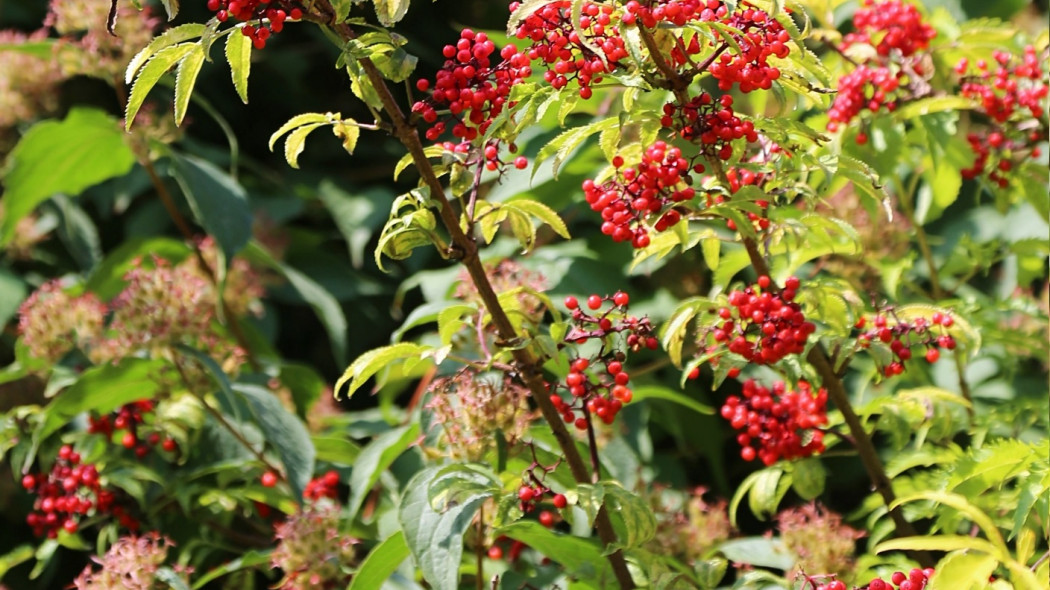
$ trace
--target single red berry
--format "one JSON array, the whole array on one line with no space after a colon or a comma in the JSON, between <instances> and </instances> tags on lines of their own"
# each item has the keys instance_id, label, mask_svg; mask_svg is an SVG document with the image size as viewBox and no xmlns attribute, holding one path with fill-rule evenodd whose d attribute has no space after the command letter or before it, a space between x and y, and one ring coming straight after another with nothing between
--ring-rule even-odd
<instances>
[{"instance_id":1,"label":"single red berry","mask_svg":"<svg viewBox=\"0 0 1050 590\"><path fill-rule=\"evenodd\" d=\"M588 297L587 306L592 310L596 310L600 308L602 304L602 298L596 294L592 294L592 295Z\"/></svg>"},{"instance_id":2,"label":"single red berry","mask_svg":"<svg viewBox=\"0 0 1050 590\"><path fill-rule=\"evenodd\" d=\"M162 442L162 449L167 452L174 452L177 448L177 444L175 440L171 438L165 438Z\"/></svg>"},{"instance_id":3,"label":"single red berry","mask_svg":"<svg viewBox=\"0 0 1050 590\"><path fill-rule=\"evenodd\" d=\"M266 471L268 472L263 473L260 480L262 485L265 487L273 487L277 484L278 480L277 474L271 471Z\"/></svg>"},{"instance_id":4,"label":"single red berry","mask_svg":"<svg viewBox=\"0 0 1050 590\"><path fill-rule=\"evenodd\" d=\"M525 169L528 165L528 161L526 157L522 156L517 156L514 161L514 168L521 170Z\"/></svg>"},{"instance_id":5,"label":"single red berry","mask_svg":"<svg viewBox=\"0 0 1050 590\"><path fill-rule=\"evenodd\" d=\"M524 485L519 488L518 493L518 497L520 501L524 502L528 502L534 499L534 492L532 488Z\"/></svg>"},{"instance_id":6,"label":"single red berry","mask_svg":"<svg viewBox=\"0 0 1050 590\"><path fill-rule=\"evenodd\" d=\"M925 358L929 363L934 363L938 361L940 356L939 350L935 348L931 348L926 351Z\"/></svg>"},{"instance_id":7,"label":"single red berry","mask_svg":"<svg viewBox=\"0 0 1050 590\"><path fill-rule=\"evenodd\" d=\"M124 447L129 449L134 448L138 444L138 440L134 433L130 432L127 432L123 435L121 443Z\"/></svg>"},{"instance_id":8,"label":"single red berry","mask_svg":"<svg viewBox=\"0 0 1050 590\"><path fill-rule=\"evenodd\" d=\"M617 291L613 296L613 301L615 305L622 307L628 305L629 301L629 295L621 291Z\"/></svg>"},{"instance_id":9,"label":"single red berry","mask_svg":"<svg viewBox=\"0 0 1050 590\"><path fill-rule=\"evenodd\" d=\"M503 551L501 547L494 545L488 549L488 558L495 560L501 560L503 557Z\"/></svg>"},{"instance_id":10,"label":"single red berry","mask_svg":"<svg viewBox=\"0 0 1050 590\"><path fill-rule=\"evenodd\" d=\"M578 309L579 305L578 299L573 296L567 296L564 301L564 304L567 309L572 310Z\"/></svg>"},{"instance_id":11,"label":"single red berry","mask_svg":"<svg viewBox=\"0 0 1050 590\"><path fill-rule=\"evenodd\" d=\"M27 490L31 490L35 488L37 483L35 475L30 474L26 474L22 479L22 484L23 488Z\"/></svg>"},{"instance_id":12,"label":"single red berry","mask_svg":"<svg viewBox=\"0 0 1050 590\"><path fill-rule=\"evenodd\" d=\"M549 528L553 526L555 518L553 513L549 511L544 510L539 513L538 518L538 522L545 527Z\"/></svg>"},{"instance_id":13,"label":"single red berry","mask_svg":"<svg viewBox=\"0 0 1050 590\"><path fill-rule=\"evenodd\" d=\"M556 508L561 509L565 508L567 505L567 499L565 495L559 493L554 495L552 499L552 503Z\"/></svg>"}]
</instances>

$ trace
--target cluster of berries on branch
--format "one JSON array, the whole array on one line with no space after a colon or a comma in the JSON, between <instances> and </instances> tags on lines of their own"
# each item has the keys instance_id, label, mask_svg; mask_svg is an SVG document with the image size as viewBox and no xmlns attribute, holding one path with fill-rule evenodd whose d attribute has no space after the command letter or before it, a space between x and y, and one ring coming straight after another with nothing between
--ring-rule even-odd
<instances>
[{"instance_id":1,"label":"cluster of berries on branch","mask_svg":"<svg viewBox=\"0 0 1050 590\"><path fill-rule=\"evenodd\" d=\"M661 232L677 224L682 215L674 209L675 205L693 199L695 192L689 172L692 166L677 147L673 147L662 141L657 141L644 152L640 163L635 167L624 167L623 157L618 156L613 159L613 165L616 169L615 177L601 184L589 179L583 182L584 198L594 211L599 212L603 221L600 231L618 242L628 241L636 248L644 248L650 244L649 230Z\"/></svg>"},{"instance_id":2,"label":"cluster of berries on branch","mask_svg":"<svg viewBox=\"0 0 1050 590\"><path fill-rule=\"evenodd\" d=\"M242 34L252 40L253 46L257 49L263 49L272 34L281 33L286 19L297 20L302 19L303 13L299 3L287 0L207 0L207 6L209 10L216 13L216 18L221 22L225 22L231 18L245 22L241 29Z\"/></svg>"},{"instance_id":3,"label":"cluster of berries on branch","mask_svg":"<svg viewBox=\"0 0 1050 590\"><path fill-rule=\"evenodd\" d=\"M330 470L322 475L314 478L309 481L304 489L303 495L306 500L318 501L323 498L334 500L338 500L338 486L340 479L338 472Z\"/></svg>"},{"instance_id":4,"label":"cluster of berries on branch","mask_svg":"<svg viewBox=\"0 0 1050 590\"><path fill-rule=\"evenodd\" d=\"M1044 116L1045 102L1050 92L1050 86L1046 82L1044 66L1045 53L1041 62L1034 47L1029 44L1020 58L1004 51L997 51L993 53L994 69L984 60L976 61L976 73L971 73L969 61L964 58L956 65L955 71L961 78L961 95L979 102L978 110L990 119L989 128L982 132L971 132L966 136L974 156L974 164L961 171L964 178L973 179L986 172L989 180L1004 189L1009 183L1005 174L1026 158L1039 158L1042 152L1036 144L1047 139L1047 124Z\"/></svg>"},{"instance_id":5,"label":"cluster of berries on branch","mask_svg":"<svg viewBox=\"0 0 1050 590\"><path fill-rule=\"evenodd\" d=\"M592 96L592 84L600 83L604 74L611 72L628 54L618 28L612 24L613 6L587 2L582 3L578 29L573 22L572 1L560 0L546 4L523 19L515 32L516 38L533 43L525 53L530 61L540 60L547 69L543 79L556 89L564 88L573 80L579 87L579 95L586 100ZM512 12L519 8L520 2L512 2L510 8Z\"/></svg>"},{"instance_id":6,"label":"cluster of berries on branch","mask_svg":"<svg viewBox=\"0 0 1050 590\"><path fill-rule=\"evenodd\" d=\"M794 301L801 282L797 277L787 278L783 289L776 289L772 280L767 276L760 276L755 284L742 290L733 290L728 297L728 305L711 311L719 316L720 320L701 334L701 341L707 343L706 352L712 354L724 349L743 357L746 361L761 365L774 364L790 354L799 354L804 351L808 338L817 329L813 323L806 320L799 304Z\"/></svg>"},{"instance_id":7,"label":"cluster of berries on branch","mask_svg":"<svg viewBox=\"0 0 1050 590\"><path fill-rule=\"evenodd\" d=\"M594 416L606 424L611 424L622 407L633 399L633 393L629 387L630 376L623 366L627 354L613 347L608 335L626 334L624 342L629 350L636 351L642 348L657 349L659 342L653 334L653 328L648 318L639 318L626 314L630 296L621 291L610 297L602 297L596 294L589 296L584 305L594 314L584 312L578 299L571 296L566 298L565 305L571 312L573 325L565 336L566 343L582 344L594 338L602 343L601 349L592 357L577 357L570 364L570 371L565 380L564 387L571 396L569 400L563 399L555 387L551 394L551 402L562 415L565 422L573 424L578 430L586 430L591 426L590 417ZM613 305L601 312L607 302Z\"/></svg>"},{"instance_id":8,"label":"cluster of berries on branch","mask_svg":"<svg viewBox=\"0 0 1050 590\"><path fill-rule=\"evenodd\" d=\"M140 524L120 506L115 504L115 493L103 488L97 465L81 462L81 456L68 445L64 445L59 450L57 458L49 473L26 474L21 482L24 489L36 495L33 511L26 517L26 521L36 535L55 539L60 529L74 535L79 529L81 519L94 515L109 513L116 517L121 526L136 531Z\"/></svg>"},{"instance_id":9,"label":"cluster of berries on branch","mask_svg":"<svg viewBox=\"0 0 1050 590\"><path fill-rule=\"evenodd\" d=\"M874 45L875 54L838 80L838 93L829 112L828 130L834 132L847 125L865 110L875 114L883 109L893 112L900 103L914 97L911 76L924 76L929 74L925 65L926 53L936 32L924 19L916 7L901 0L864 0L864 6L853 15L854 32L847 34L839 50L848 55L852 46L859 44ZM867 142L867 134L861 131L854 137L859 145Z\"/></svg>"},{"instance_id":10,"label":"cluster of berries on branch","mask_svg":"<svg viewBox=\"0 0 1050 590\"><path fill-rule=\"evenodd\" d=\"M728 190L731 195L739 192L742 187L747 186L761 187L769 176L762 172L755 172L746 168L731 166L726 169L725 174L728 185ZM771 222L767 215L770 203L769 199L760 199L753 202L762 210L762 214L749 211L745 212L748 218L756 232L765 231L770 227ZM710 206L726 202L728 198L723 194L707 193L707 205ZM731 231L738 231L736 222L729 218L725 223Z\"/></svg>"},{"instance_id":11,"label":"cluster of berries on branch","mask_svg":"<svg viewBox=\"0 0 1050 590\"><path fill-rule=\"evenodd\" d=\"M824 449L823 434L818 427L827 424L826 408L827 392L822 388L815 392L807 382L799 382L797 391L788 390L784 382L777 382L769 389L750 379L743 384L742 396L730 395L720 410L722 417L729 421L731 426L740 432L736 438L741 447L741 457L748 462L758 457L768 467L783 458L789 460L802 458L821 453Z\"/></svg>"},{"instance_id":12,"label":"cluster of berries on branch","mask_svg":"<svg viewBox=\"0 0 1050 590\"><path fill-rule=\"evenodd\" d=\"M925 351L921 353L927 362L934 363L940 359L940 349L953 350L957 347L956 339L947 331L955 324L951 315L935 312L930 317L904 318L898 317L891 308L876 314L872 320L872 327L866 330L868 319L863 317L857 321L855 328L862 331L857 338L858 346L863 349L869 349L875 341L887 346L892 358L882 369L883 376L890 377L902 374L905 369L905 363L913 358L913 348L920 347Z\"/></svg>"},{"instance_id":13,"label":"cluster of berries on branch","mask_svg":"<svg viewBox=\"0 0 1050 590\"><path fill-rule=\"evenodd\" d=\"M933 568L924 568L926 569L913 568L907 573L899 571L893 573L889 582L879 578L873 579L868 585L868 590L915 590L923 590L928 584L935 572Z\"/></svg>"},{"instance_id":14,"label":"cluster of berries on branch","mask_svg":"<svg viewBox=\"0 0 1050 590\"><path fill-rule=\"evenodd\" d=\"M717 158L724 161L729 159L733 153L732 141L743 139L750 142L758 141L759 137L752 121L739 118L733 110L733 97L725 94L717 100L708 93L704 92L691 99L687 104L668 103L663 106L662 126L670 129L684 140L697 144L700 148L700 152L709 158Z\"/></svg>"},{"instance_id":15,"label":"cluster of berries on branch","mask_svg":"<svg viewBox=\"0 0 1050 590\"><path fill-rule=\"evenodd\" d=\"M498 52L494 43L486 34L464 29L455 45L446 45L441 52L446 60L441 70L437 72L434 82L424 78L416 82L417 89L422 92L432 90L430 96L413 104L412 111L419 114L429 126L425 134L428 139L437 140L445 131L451 121L451 134L465 142L470 142L485 134L494 119L506 108L513 106L508 100L512 87L531 75L529 60L512 45L508 45ZM441 120L440 110L449 114L448 120ZM502 60L494 64L494 55Z\"/></svg>"},{"instance_id":16,"label":"cluster of berries on branch","mask_svg":"<svg viewBox=\"0 0 1050 590\"><path fill-rule=\"evenodd\" d=\"M146 422L145 418L154 411L154 402L148 399L125 404L112 414L100 416L90 416L88 432L104 435L109 441L117 431L124 431L120 439L120 444L127 449L133 450L136 456L141 458L149 453L150 448L155 447L159 444L167 452L173 452L177 450L177 444L174 439L167 436L161 436L160 432L155 430L145 433Z\"/></svg>"}]
</instances>

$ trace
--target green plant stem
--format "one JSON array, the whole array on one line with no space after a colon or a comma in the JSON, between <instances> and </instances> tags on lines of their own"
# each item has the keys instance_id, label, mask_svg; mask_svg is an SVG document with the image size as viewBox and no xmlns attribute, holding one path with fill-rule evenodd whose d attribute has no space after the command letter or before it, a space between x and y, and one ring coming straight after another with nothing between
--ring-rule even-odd
<instances>
[{"instance_id":1,"label":"green plant stem","mask_svg":"<svg viewBox=\"0 0 1050 590\"><path fill-rule=\"evenodd\" d=\"M467 270L492 320L500 339L506 342L514 342L520 339L506 312L502 307L482 264L476 242L464 232L443 187L426 155L417 131L409 122L393 96L381 73L370 59L361 57L358 61L377 94L391 123L393 134L409 152L416 167L433 200L439 205L439 215L451 239L448 256L458 260ZM516 348L511 351L521 378L551 429L575 480L579 483L592 483L591 474L562 418L550 400L550 393L542 376L541 363L529 348ZM607 555L619 587L624 590L632 590L635 586L621 549ZM607 546L615 544L618 539L603 505L595 519L595 527L602 543ZM348 41L356 36L347 24L330 25L341 38Z\"/></svg>"},{"instance_id":2,"label":"green plant stem","mask_svg":"<svg viewBox=\"0 0 1050 590\"><path fill-rule=\"evenodd\" d=\"M484 537L484 506L482 505L479 509L477 517L475 549L476 569L475 581L476 590L484 590L484 575L483 571L484 557L484 547L482 540Z\"/></svg>"}]
</instances>

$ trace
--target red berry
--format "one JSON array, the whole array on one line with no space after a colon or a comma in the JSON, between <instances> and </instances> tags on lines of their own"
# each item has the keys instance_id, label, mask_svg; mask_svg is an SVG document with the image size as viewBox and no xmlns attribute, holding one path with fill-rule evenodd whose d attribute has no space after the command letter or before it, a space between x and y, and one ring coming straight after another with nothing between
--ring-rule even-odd
<instances>
[{"instance_id":1,"label":"red berry","mask_svg":"<svg viewBox=\"0 0 1050 590\"><path fill-rule=\"evenodd\" d=\"M277 474L271 471L267 471L262 474L260 481L262 486L268 488L273 487L277 484L278 480Z\"/></svg>"},{"instance_id":2,"label":"red berry","mask_svg":"<svg viewBox=\"0 0 1050 590\"><path fill-rule=\"evenodd\" d=\"M589 296L587 301L587 305L591 310L595 310L599 309L602 305L602 298L594 293L593 295Z\"/></svg>"},{"instance_id":3,"label":"red berry","mask_svg":"<svg viewBox=\"0 0 1050 590\"><path fill-rule=\"evenodd\" d=\"M565 495L561 494L555 494L552 499L552 503L556 508L561 509L565 508L567 505L567 499Z\"/></svg>"},{"instance_id":4,"label":"red berry","mask_svg":"<svg viewBox=\"0 0 1050 590\"><path fill-rule=\"evenodd\" d=\"M129 449L134 448L138 444L138 440L134 433L130 432L127 432L123 435L121 443L124 447Z\"/></svg>"},{"instance_id":5,"label":"red berry","mask_svg":"<svg viewBox=\"0 0 1050 590\"><path fill-rule=\"evenodd\" d=\"M938 349L934 348L930 348L926 351L925 358L929 363L934 363L938 361L940 356Z\"/></svg>"},{"instance_id":6,"label":"red berry","mask_svg":"<svg viewBox=\"0 0 1050 590\"><path fill-rule=\"evenodd\" d=\"M488 557L493 560L501 560L503 557L503 549L498 546L494 545L488 549Z\"/></svg>"},{"instance_id":7,"label":"red berry","mask_svg":"<svg viewBox=\"0 0 1050 590\"><path fill-rule=\"evenodd\" d=\"M544 510L539 513L538 518L538 522L545 527L549 528L553 526L555 518L553 513L549 511Z\"/></svg>"},{"instance_id":8,"label":"red berry","mask_svg":"<svg viewBox=\"0 0 1050 590\"><path fill-rule=\"evenodd\" d=\"M576 297L572 296L567 296L564 301L564 304L567 309L572 310L578 309L579 303Z\"/></svg>"},{"instance_id":9,"label":"red berry","mask_svg":"<svg viewBox=\"0 0 1050 590\"><path fill-rule=\"evenodd\" d=\"M617 291L613 296L613 301L615 305L622 307L627 306L629 302L629 295L621 291Z\"/></svg>"},{"instance_id":10,"label":"red berry","mask_svg":"<svg viewBox=\"0 0 1050 590\"><path fill-rule=\"evenodd\" d=\"M520 501L525 502L529 502L534 499L534 492L532 488L524 485L519 488L518 493L518 497Z\"/></svg>"}]
</instances>

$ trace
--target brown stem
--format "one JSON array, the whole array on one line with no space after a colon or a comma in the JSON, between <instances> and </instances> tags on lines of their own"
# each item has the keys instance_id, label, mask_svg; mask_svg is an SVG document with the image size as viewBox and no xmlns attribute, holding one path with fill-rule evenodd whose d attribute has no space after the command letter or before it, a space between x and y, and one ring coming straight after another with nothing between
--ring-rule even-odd
<instances>
[{"instance_id":1,"label":"brown stem","mask_svg":"<svg viewBox=\"0 0 1050 590\"><path fill-rule=\"evenodd\" d=\"M918 536L912 525L904 516L900 506L894 506L896 499L891 483L871 438L853 409L841 379L834 369L823 346L818 342L810 350L806 357L808 362L816 371L831 400L843 415L862 463L876 491L882 498L894 523L896 535L900 537ZM770 270L753 239L744 238L743 242L756 272L760 275L769 275ZM924 567L933 567L936 562L927 551L915 551L908 554Z\"/></svg>"},{"instance_id":2,"label":"brown stem","mask_svg":"<svg viewBox=\"0 0 1050 590\"><path fill-rule=\"evenodd\" d=\"M513 343L521 338L501 305L481 262L476 242L464 232L443 187L425 153L416 128L410 124L395 99L381 74L370 59L363 58L358 61L378 95L392 126L392 133L410 153L413 162L432 198L439 206L439 215L451 239L450 252L467 270L492 320L500 340ZM541 363L530 349L517 347L511 351L521 378L551 429L575 480L580 483L591 483L592 479L588 468L577 448L575 441L550 399L550 394L541 372ZM621 550L616 550L607 556L620 589L629 590L635 586ZM615 531L603 505L594 520L600 541L605 545L613 545L617 540ZM356 36L347 24L336 24L331 27L344 39L349 40Z\"/></svg>"},{"instance_id":3,"label":"brown stem","mask_svg":"<svg viewBox=\"0 0 1050 590\"><path fill-rule=\"evenodd\" d=\"M482 541L484 537L484 517L483 519L484 506L480 506L477 517L476 532L477 538L475 544L476 572L475 578L477 590L484 590L484 576L483 572L484 554L484 545Z\"/></svg>"}]
</instances>

